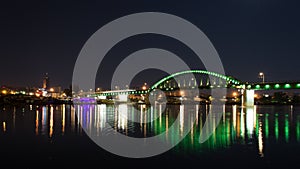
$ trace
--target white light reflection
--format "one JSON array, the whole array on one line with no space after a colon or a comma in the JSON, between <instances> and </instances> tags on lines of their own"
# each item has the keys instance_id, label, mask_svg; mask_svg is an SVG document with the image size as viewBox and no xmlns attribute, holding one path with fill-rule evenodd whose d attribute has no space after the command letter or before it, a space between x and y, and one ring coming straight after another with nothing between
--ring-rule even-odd
<instances>
[{"instance_id":1,"label":"white light reflection","mask_svg":"<svg viewBox=\"0 0 300 169\"><path fill-rule=\"evenodd\" d=\"M245 135L245 122L243 108L241 108L240 119L241 119L240 122L240 130L241 128L240 135L243 139Z\"/></svg>"},{"instance_id":2,"label":"white light reflection","mask_svg":"<svg viewBox=\"0 0 300 169\"><path fill-rule=\"evenodd\" d=\"M199 104L196 104L196 126L198 126L198 118L199 114L198 116L199 112Z\"/></svg>"},{"instance_id":3,"label":"white light reflection","mask_svg":"<svg viewBox=\"0 0 300 169\"><path fill-rule=\"evenodd\" d=\"M81 110L79 112L78 125L81 124L83 125L82 120L83 106L79 106L78 104L78 110Z\"/></svg>"},{"instance_id":4,"label":"white light reflection","mask_svg":"<svg viewBox=\"0 0 300 169\"><path fill-rule=\"evenodd\" d=\"M47 108L48 107L44 106L42 108L42 129L41 130L43 135L48 133L46 133L46 129L47 125L46 127L47 119Z\"/></svg>"},{"instance_id":5,"label":"white light reflection","mask_svg":"<svg viewBox=\"0 0 300 169\"><path fill-rule=\"evenodd\" d=\"M254 111L253 107L247 107L246 110L246 125L249 139L250 138L252 138L255 125L254 124L255 117L254 116Z\"/></svg>"},{"instance_id":6,"label":"white light reflection","mask_svg":"<svg viewBox=\"0 0 300 169\"><path fill-rule=\"evenodd\" d=\"M49 130L49 137L51 138L53 134L53 106L51 106L50 109L50 117Z\"/></svg>"},{"instance_id":7,"label":"white light reflection","mask_svg":"<svg viewBox=\"0 0 300 169\"><path fill-rule=\"evenodd\" d=\"M127 119L128 111L127 104L121 104L119 105L118 106L118 111L119 109L118 116L118 128L121 129L127 130Z\"/></svg>"},{"instance_id":8,"label":"white light reflection","mask_svg":"<svg viewBox=\"0 0 300 169\"><path fill-rule=\"evenodd\" d=\"M166 139L168 142L168 132L169 134L168 130L169 126L168 120L169 122L169 114L167 110L166 113L166 124L165 122L166 126L166 133L165 131L166 135Z\"/></svg>"},{"instance_id":9,"label":"white light reflection","mask_svg":"<svg viewBox=\"0 0 300 169\"><path fill-rule=\"evenodd\" d=\"M293 121L293 105L291 105L290 108L290 117L291 119L289 120Z\"/></svg>"},{"instance_id":10,"label":"white light reflection","mask_svg":"<svg viewBox=\"0 0 300 169\"><path fill-rule=\"evenodd\" d=\"M117 129L118 125L118 119L119 121L118 117L118 113L115 113L119 111L117 106L115 106L115 108L114 113L115 111L114 116L114 129Z\"/></svg>"},{"instance_id":11,"label":"white light reflection","mask_svg":"<svg viewBox=\"0 0 300 169\"><path fill-rule=\"evenodd\" d=\"M92 116L95 112L95 108L94 110L95 106L93 105L92 104L89 111L89 115L88 113L89 117L88 116L87 121L89 128L88 128L91 134L92 130L92 124L95 119L94 120Z\"/></svg>"},{"instance_id":12,"label":"white light reflection","mask_svg":"<svg viewBox=\"0 0 300 169\"><path fill-rule=\"evenodd\" d=\"M179 118L180 122L180 136L184 135L183 134L184 120L184 105L180 105L180 110L179 114L180 112L179 116L180 114L180 120Z\"/></svg>"},{"instance_id":13,"label":"white light reflection","mask_svg":"<svg viewBox=\"0 0 300 169\"><path fill-rule=\"evenodd\" d=\"M254 120L253 118L254 124L253 122L254 130L256 128L257 118L257 113L256 109L257 111L257 107L258 106L254 105L253 112L253 116Z\"/></svg>"},{"instance_id":14,"label":"white light reflection","mask_svg":"<svg viewBox=\"0 0 300 169\"><path fill-rule=\"evenodd\" d=\"M259 122L259 126L258 139L258 145L259 153L260 157L264 157L263 150L263 139L262 126L262 122Z\"/></svg>"},{"instance_id":15,"label":"white light reflection","mask_svg":"<svg viewBox=\"0 0 300 169\"><path fill-rule=\"evenodd\" d=\"M234 131L236 128L236 120L237 110L237 106L235 105L232 106L233 118L233 123Z\"/></svg>"},{"instance_id":16,"label":"white light reflection","mask_svg":"<svg viewBox=\"0 0 300 169\"><path fill-rule=\"evenodd\" d=\"M6 122L3 122L3 132L6 132L7 128L6 130Z\"/></svg>"},{"instance_id":17,"label":"white light reflection","mask_svg":"<svg viewBox=\"0 0 300 169\"><path fill-rule=\"evenodd\" d=\"M106 104L100 104L102 105L98 105L99 109L99 114L97 120L97 128L103 129L105 127L106 123L106 118L107 108Z\"/></svg>"},{"instance_id":18,"label":"white light reflection","mask_svg":"<svg viewBox=\"0 0 300 169\"><path fill-rule=\"evenodd\" d=\"M144 107L140 106L140 127L142 130L143 122L143 108Z\"/></svg>"},{"instance_id":19,"label":"white light reflection","mask_svg":"<svg viewBox=\"0 0 300 169\"><path fill-rule=\"evenodd\" d=\"M199 108L199 104L196 104L195 107L195 111L196 115L195 113L196 117L195 115L196 120L195 118L196 124L195 129L192 122L191 124L190 122L191 126L190 124L191 131L190 134L191 132L191 143L193 146L194 142L194 134L198 125L198 118ZM193 117L192 115L191 120L193 122L194 121Z\"/></svg>"},{"instance_id":20,"label":"white light reflection","mask_svg":"<svg viewBox=\"0 0 300 169\"><path fill-rule=\"evenodd\" d=\"M38 135L39 123L39 112L37 108L36 112L36 116L35 127L35 134Z\"/></svg>"},{"instance_id":21,"label":"white light reflection","mask_svg":"<svg viewBox=\"0 0 300 169\"><path fill-rule=\"evenodd\" d=\"M222 107L222 108L223 113L222 111L223 115L222 113L223 123L225 123L226 112L225 105L225 103Z\"/></svg>"},{"instance_id":22,"label":"white light reflection","mask_svg":"<svg viewBox=\"0 0 300 169\"><path fill-rule=\"evenodd\" d=\"M162 126L162 118L160 116L159 121L159 128L163 127ZM159 114L163 113L162 112L162 105L160 103L159 108Z\"/></svg>"},{"instance_id":23,"label":"white light reflection","mask_svg":"<svg viewBox=\"0 0 300 169\"><path fill-rule=\"evenodd\" d=\"M147 125L146 122L147 124L147 118L146 105L145 105L140 106L144 109L143 110L141 113L142 113L144 117L143 128L144 137L146 137L147 132L146 131L147 127L146 129Z\"/></svg>"},{"instance_id":24,"label":"white light reflection","mask_svg":"<svg viewBox=\"0 0 300 169\"><path fill-rule=\"evenodd\" d=\"M76 116L75 113L75 109L72 105L71 108L71 130L74 131L75 129L75 120Z\"/></svg>"},{"instance_id":25,"label":"white light reflection","mask_svg":"<svg viewBox=\"0 0 300 169\"><path fill-rule=\"evenodd\" d=\"M62 134L64 134L65 130L65 110L66 108L64 103L62 106Z\"/></svg>"}]
</instances>

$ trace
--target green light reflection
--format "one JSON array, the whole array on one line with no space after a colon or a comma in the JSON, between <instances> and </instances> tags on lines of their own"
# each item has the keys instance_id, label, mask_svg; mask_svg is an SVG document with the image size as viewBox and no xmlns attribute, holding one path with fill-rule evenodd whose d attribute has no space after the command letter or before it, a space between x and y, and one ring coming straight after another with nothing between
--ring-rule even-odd
<instances>
[{"instance_id":1,"label":"green light reflection","mask_svg":"<svg viewBox=\"0 0 300 169\"><path fill-rule=\"evenodd\" d=\"M269 115L268 112L265 116L265 136L267 140L269 136L269 118L268 120Z\"/></svg>"},{"instance_id":2,"label":"green light reflection","mask_svg":"<svg viewBox=\"0 0 300 169\"><path fill-rule=\"evenodd\" d=\"M286 115L285 118L285 139L287 143L289 140L289 122L288 115Z\"/></svg>"},{"instance_id":3,"label":"green light reflection","mask_svg":"<svg viewBox=\"0 0 300 169\"><path fill-rule=\"evenodd\" d=\"M279 133L279 126L278 117L278 113L276 113L275 116L275 128L274 126L275 131L275 135L276 141L278 141Z\"/></svg>"},{"instance_id":4,"label":"green light reflection","mask_svg":"<svg viewBox=\"0 0 300 169\"><path fill-rule=\"evenodd\" d=\"M300 117L298 114L296 124L296 138L299 143L300 141Z\"/></svg>"},{"instance_id":5,"label":"green light reflection","mask_svg":"<svg viewBox=\"0 0 300 169\"><path fill-rule=\"evenodd\" d=\"M257 146L259 154L262 158L265 154L265 151L269 152L268 145L272 144L272 140L276 142L283 140L285 143L289 142L291 137L290 128L292 124L290 120L289 115L272 112L255 112L251 111L247 108L242 108L238 106L232 106L232 110L223 114L223 119L217 124L217 121L212 120L211 126L217 125L214 133L204 143L200 144L199 141L200 134L209 110L211 109L209 105L205 107L199 106L196 117L191 117L189 110L184 109L184 113L182 114L177 110L177 114L172 111L167 109L168 113L162 112L162 107L158 106L152 110L163 114L154 121L154 125L155 135L162 133L169 128L177 117L181 119L181 121L173 132L169 133L169 141L172 143L179 138L182 133L183 127L191 126L191 131L174 149L175 152L186 153L195 152L200 154L204 152L209 152L220 149L228 148L236 144L250 145ZM296 117L295 125L295 139L300 143L300 115ZM193 125L188 121L193 121L196 120ZM179 110L183 113L183 108ZM250 137L252 133L254 137ZM184 121L185 125L182 125Z\"/></svg>"}]
</instances>

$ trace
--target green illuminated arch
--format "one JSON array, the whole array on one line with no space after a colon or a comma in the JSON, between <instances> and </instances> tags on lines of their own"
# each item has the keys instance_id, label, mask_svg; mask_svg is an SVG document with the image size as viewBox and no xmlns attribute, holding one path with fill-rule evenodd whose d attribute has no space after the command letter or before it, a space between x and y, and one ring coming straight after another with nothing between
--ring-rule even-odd
<instances>
[{"instance_id":1,"label":"green illuminated arch","mask_svg":"<svg viewBox=\"0 0 300 169\"><path fill-rule=\"evenodd\" d=\"M225 80L230 83L230 82L235 85L238 85L242 83L238 80L232 77L224 75L214 72L203 70L188 70L186 71L178 72L170 75L162 79L157 82L151 87L149 88L149 92L150 91L156 88L161 84L166 81L176 76L182 75L184 74L188 74L192 73L201 74L211 75Z\"/></svg>"}]
</instances>

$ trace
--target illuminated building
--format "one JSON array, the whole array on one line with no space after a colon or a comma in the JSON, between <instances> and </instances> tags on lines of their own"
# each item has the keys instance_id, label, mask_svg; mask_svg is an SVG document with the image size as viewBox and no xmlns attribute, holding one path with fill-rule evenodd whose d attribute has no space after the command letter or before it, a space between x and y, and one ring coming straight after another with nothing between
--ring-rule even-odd
<instances>
[{"instance_id":1,"label":"illuminated building","mask_svg":"<svg viewBox=\"0 0 300 169\"><path fill-rule=\"evenodd\" d=\"M42 88L47 89L49 88L49 80L48 73L46 73L44 79L43 78L43 83Z\"/></svg>"}]
</instances>

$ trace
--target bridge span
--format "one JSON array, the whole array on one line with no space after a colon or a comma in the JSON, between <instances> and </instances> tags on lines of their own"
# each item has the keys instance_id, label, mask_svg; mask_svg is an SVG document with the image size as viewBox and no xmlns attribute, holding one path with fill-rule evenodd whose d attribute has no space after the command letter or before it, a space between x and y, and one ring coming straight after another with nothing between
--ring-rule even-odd
<instances>
[{"instance_id":1,"label":"bridge span","mask_svg":"<svg viewBox=\"0 0 300 169\"><path fill-rule=\"evenodd\" d=\"M217 88L226 88L237 89L241 91L242 97L242 106L254 106L254 90L277 90L296 89L300 89L300 81L296 81L292 82L288 81L284 82L247 82L243 82L231 76L221 74L204 70L188 70L175 73L163 78L147 89L143 90L143 89L138 90L134 89L115 90L107 91L93 92L89 92L81 93L79 97L93 97L97 99L105 99L108 97L117 97L121 100L126 101L129 95L149 95L153 91L158 90L165 92L174 92L182 90L187 90L197 88L200 90L210 89ZM187 79L184 75L193 74L195 78Z\"/></svg>"}]
</instances>

